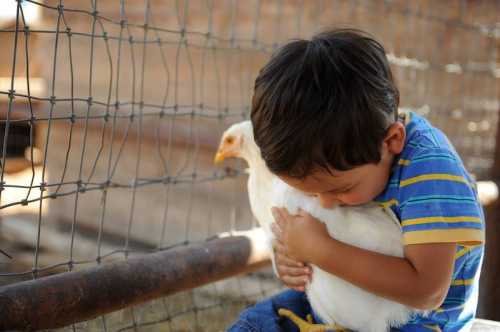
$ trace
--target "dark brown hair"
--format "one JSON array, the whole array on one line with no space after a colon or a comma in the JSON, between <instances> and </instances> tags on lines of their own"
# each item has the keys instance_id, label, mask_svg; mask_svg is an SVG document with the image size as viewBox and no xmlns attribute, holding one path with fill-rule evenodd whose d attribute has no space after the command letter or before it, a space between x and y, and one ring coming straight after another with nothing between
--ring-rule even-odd
<instances>
[{"instance_id":1,"label":"dark brown hair","mask_svg":"<svg viewBox=\"0 0 500 332\"><path fill-rule=\"evenodd\" d=\"M399 97L384 50L381 44L361 30L339 29L319 33L310 40L293 40L280 48L260 71L255 83L251 114L255 140L268 167L274 173L300 178L307 176L314 168L345 170L368 163L380 162L380 148L388 127L396 120Z\"/></svg>"}]
</instances>

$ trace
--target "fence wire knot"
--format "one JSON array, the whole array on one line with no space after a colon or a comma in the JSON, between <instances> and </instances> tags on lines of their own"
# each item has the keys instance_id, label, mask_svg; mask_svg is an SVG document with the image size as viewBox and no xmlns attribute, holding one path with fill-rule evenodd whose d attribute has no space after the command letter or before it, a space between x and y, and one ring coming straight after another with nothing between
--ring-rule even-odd
<instances>
[{"instance_id":1,"label":"fence wire knot","mask_svg":"<svg viewBox=\"0 0 500 332\"><path fill-rule=\"evenodd\" d=\"M15 99L15 92L17 92L13 89L9 89L8 92L8 98L11 100Z\"/></svg>"}]
</instances>

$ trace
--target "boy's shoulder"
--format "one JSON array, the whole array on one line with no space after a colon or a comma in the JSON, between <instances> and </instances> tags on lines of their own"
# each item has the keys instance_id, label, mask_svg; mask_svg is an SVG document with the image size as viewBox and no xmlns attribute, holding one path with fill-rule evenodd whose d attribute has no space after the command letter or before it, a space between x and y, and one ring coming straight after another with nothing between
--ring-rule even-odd
<instances>
[{"instance_id":1,"label":"boy's shoulder","mask_svg":"<svg viewBox=\"0 0 500 332\"><path fill-rule=\"evenodd\" d=\"M426 119L414 113L410 113L405 126L407 133L404 149L394 162L392 173L385 191L376 200L382 205L391 208L401 222L405 244L415 244L433 242L482 243L484 239L484 232L483 215L477 193L475 182L444 133L430 124Z\"/></svg>"},{"instance_id":2,"label":"boy's shoulder","mask_svg":"<svg viewBox=\"0 0 500 332\"><path fill-rule=\"evenodd\" d=\"M471 213L475 215L479 214L479 201L475 181L473 177L466 169L462 161L451 143L443 132L431 125L429 121L415 113L409 112L404 120L406 131L405 145L402 152L396 157L385 189L375 200L384 206L391 207L400 220L404 218L403 212L418 209L418 213L412 214L412 218L418 218L420 213L431 213L430 206L443 211L459 210L463 212L463 202L467 205L468 210L472 209Z\"/></svg>"},{"instance_id":3,"label":"boy's shoulder","mask_svg":"<svg viewBox=\"0 0 500 332\"><path fill-rule=\"evenodd\" d=\"M438 168L450 163L463 173L467 178L471 178L460 157L446 135L439 129L433 126L428 120L417 114L412 112L404 113L404 117L406 132L406 137L404 149L398 157L397 163L402 166L408 166L412 164L416 167L406 168L408 170L415 168L424 172L426 168Z\"/></svg>"}]
</instances>

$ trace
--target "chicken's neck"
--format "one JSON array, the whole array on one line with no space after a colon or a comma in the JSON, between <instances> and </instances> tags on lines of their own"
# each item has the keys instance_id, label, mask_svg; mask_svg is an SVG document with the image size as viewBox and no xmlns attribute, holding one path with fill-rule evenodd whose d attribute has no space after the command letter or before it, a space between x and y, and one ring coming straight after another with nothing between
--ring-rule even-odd
<instances>
[{"instance_id":1,"label":"chicken's neck","mask_svg":"<svg viewBox=\"0 0 500 332\"><path fill-rule=\"evenodd\" d=\"M260 157L260 152L256 146L254 151L246 151L245 156L245 160L247 161L249 168L249 174L251 178L261 185L266 185L270 184L272 180L275 175L271 173L265 164L264 160Z\"/></svg>"}]
</instances>

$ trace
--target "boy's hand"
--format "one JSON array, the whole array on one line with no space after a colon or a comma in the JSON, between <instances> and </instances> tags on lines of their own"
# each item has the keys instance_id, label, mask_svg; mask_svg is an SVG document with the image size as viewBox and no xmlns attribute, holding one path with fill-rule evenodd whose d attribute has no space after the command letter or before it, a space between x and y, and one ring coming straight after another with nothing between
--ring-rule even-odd
<instances>
[{"instance_id":1,"label":"boy's hand","mask_svg":"<svg viewBox=\"0 0 500 332\"><path fill-rule=\"evenodd\" d=\"M278 242L282 244L284 253L289 257L297 261L309 263L313 260L315 250L318 249L318 245L324 241L332 240L325 225L318 220L302 210L296 215L291 216L285 208L277 208L273 207L272 212L276 222L272 224L272 230Z\"/></svg>"},{"instance_id":2,"label":"boy's hand","mask_svg":"<svg viewBox=\"0 0 500 332\"><path fill-rule=\"evenodd\" d=\"M277 271L280 278L287 287L300 291L305 291L306 284L311 281L312 269L302 262L297 261L289 257L283 244L276 238L273 245L274 257ZM278 227L274 223L272 227Z\"/></svg>"}]
</instances>

